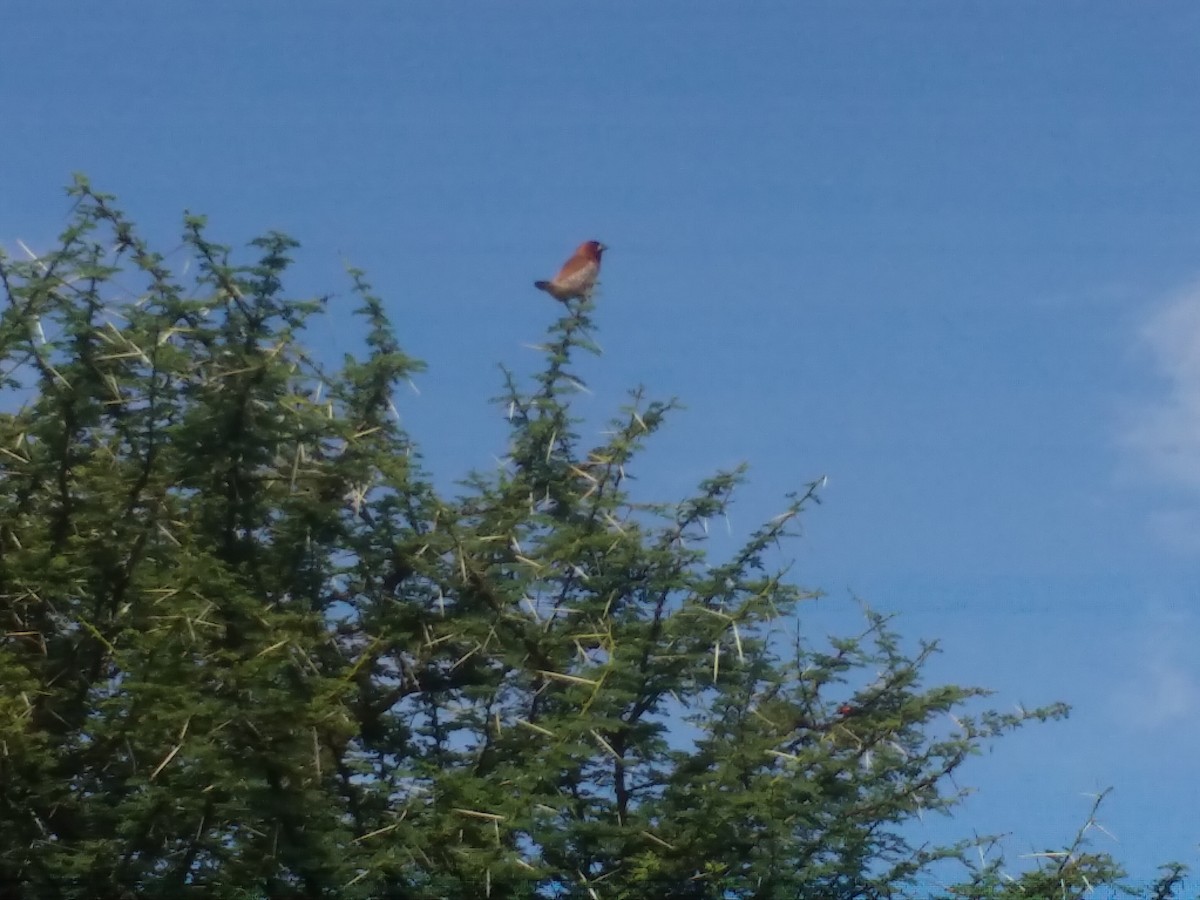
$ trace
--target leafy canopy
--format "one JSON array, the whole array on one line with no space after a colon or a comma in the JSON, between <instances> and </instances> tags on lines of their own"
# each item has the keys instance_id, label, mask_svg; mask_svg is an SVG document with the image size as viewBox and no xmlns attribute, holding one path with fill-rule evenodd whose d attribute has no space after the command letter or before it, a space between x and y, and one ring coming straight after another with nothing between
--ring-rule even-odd
<instances>
[{"instance_id":1,"label":"leafy canopy","mask_svg":"<svg viewBox=\"0 0 1200 900\"><path fill-rule=\"evenodd\" d=\"M0 891L27 897L314 897L843 898L929 896L932 873L969 847L913 845L915 817L951 811L962 795L952 777L973 752L1026 721L1064 716L1062 705L1018 713L977 712L982 690L921 682L932 643L907 654L887 620L868 611L861 634L826 641L805 633L799 611L812 597L770 562L817 490L810 485L725 560L706 551L707 523L725 513L743 471L718 472L678 504L643 503L630 494L628 472L673 408L634 392L603 434L589 439L572 410L580 354L593 350L591 302L570 304L548 330L541 371L528 383L507 372L500 404L511 426L508 453L495 471L471 474L454 497L436 489L397 413L396 389L422 367L399 347L380 301L359 271L350 274L366 339L361 355L327 367L304 344L306 328L328 302L293 299L283 285L295 242L274 232L254 241L248 265L208 237L202 217L185 218L182 251L168 265L106 195L77 180L73 216L56 249L32 261L0 257L5 306L0 325L0 585ZM1115 865L1077 845L1028 875L1070 896L1118 877ZM959 872L973 897L1027 896L992 863Z\"/></svg>"}]
</instances>

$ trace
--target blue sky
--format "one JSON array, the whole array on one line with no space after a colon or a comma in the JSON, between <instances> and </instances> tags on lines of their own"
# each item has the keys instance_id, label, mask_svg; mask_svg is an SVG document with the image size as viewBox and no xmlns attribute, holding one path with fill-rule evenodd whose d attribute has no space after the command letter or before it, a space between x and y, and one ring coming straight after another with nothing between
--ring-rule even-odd
<instances>
[{"instance_id":1,"label":"blue sky","mask_svg":"<svg viewBox=\"0 0 1200 900\"><path fill-rule=\"evenodd\" d=\"M499 388L498 361L529 371L535 342L558 308L530 287L587 237L608 242L599 315L604 359L588 363L587 411L601 418L638 382L687 405L646 459L641 486L658 497L678 496L711 470L749 460L753 469L732 526L743 531L780 509L782 493L825 474L831 480L796 549L798 578L829 593L807 620L814 631L856 628L859 598L898 615L902 633L942 639L933 678L995 687L997 705L1069 700L1073 717L1003 742L968 772L981 791L961 816L964 828L1011 831L1016 854L1070 838L1089 807L1084 793L1113 785L1096 840L1144 876L1166 858L1199 863L1195 797L1200 778L1200 663L1195 653L1200 551L1200 6L1167 2L728 3L705 0L589 3L217 2L190 7L141 1L117 5L28 3L0 35L0 72L7 112L0 142L0 244L47 247L65 218L64 186L76 170L116 194L149 236L170 247L184 209L209 214L214 236L236 242L277 227L304 243L295 285L306 292L344 291L343 261L364 267L391 310L406 348L432 365L402 411L436 471L449 478L502 452L502 424L486 402ZM329 353L354 346L344 300L319 340Z\"/></svg>"}]
</instances>

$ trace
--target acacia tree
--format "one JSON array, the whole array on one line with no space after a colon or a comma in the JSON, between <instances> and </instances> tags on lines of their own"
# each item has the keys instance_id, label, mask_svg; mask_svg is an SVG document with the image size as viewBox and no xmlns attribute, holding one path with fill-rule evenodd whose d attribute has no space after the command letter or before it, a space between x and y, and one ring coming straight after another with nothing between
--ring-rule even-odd
<instances>
[{"instance_id":1,"label":"acacia tree","mask_svg":"<svg viewBox=\"0 0 1200 900\"><path fill-rule=\"evenodd\" d=\"M928 879L969 845L914 846L913 818L952 810L961 796L951 777L974 752L1026 721L1064 716L1061 704L1015 714L979 711L983 690L921 682L932 643L907 653L888 620L868 611L860 634L826 641L794 626L807 593L770 562L817 489L811 485L724 560L706 552L707 522L724 514L743 471L718 472L680 503L651 503L631 494L627 474L673 407L636 393L592 444L570 406L594 327L590 301L572 303L549 329L541 371L527 384L509 372L500 402L512 429L500 468L470 475L454 497L436 489L396 412L395 389L422 367L399 348L380 301L358 271L350 275L366 337L363 354L330 368L304 347L304 328L327 302L295 299L283 287L293 241L274 232L252 243L255 261L239 265L194 216L184 219L188 282L146 243L112 201L78 179L72 219L55 250L30 261L0 257L6 307L0 320L0 633L0 894L17 897L284 897L875 898L934 894ZM960 876L960 896L1009 897L1044 882L1068 897L1120 877L1114 863L1077 843L1040 870L1006 881L1001 858Z\"/></svg>"}]
</instances>

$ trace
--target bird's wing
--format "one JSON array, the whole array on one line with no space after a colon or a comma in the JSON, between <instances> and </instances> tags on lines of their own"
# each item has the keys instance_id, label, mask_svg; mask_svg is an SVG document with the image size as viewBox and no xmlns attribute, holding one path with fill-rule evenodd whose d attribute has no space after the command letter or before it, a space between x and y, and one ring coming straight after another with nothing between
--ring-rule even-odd
<instances>
[{"instance_id":1,"label":"bird's wing","mask_svg":"<svg viewBox=\"0 0 1200 900\"><path fill-rule=\"evenodd\" d=\"M595 277L597 266L594 260L580 254L576 254L565 263L556 276L555 281L560 284L567 285L573 285L582 284Z\"/></svg>"}]
</instances>

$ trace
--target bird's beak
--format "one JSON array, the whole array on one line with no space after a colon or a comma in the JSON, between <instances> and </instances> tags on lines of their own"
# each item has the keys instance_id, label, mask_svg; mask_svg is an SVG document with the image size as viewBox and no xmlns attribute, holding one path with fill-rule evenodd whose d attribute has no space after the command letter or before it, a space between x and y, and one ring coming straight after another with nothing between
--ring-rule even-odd
<instances>
[{"instance_id":1,"label":"bird's beak","mask_svg":"<svg viewBox=\"0 0 1200 900\"><path fill-rule=\"evenodd\" d=\"M608 245L601 243L598 248L598 252L603 253L609 249Z\"/></svg>"}]
</instances>

